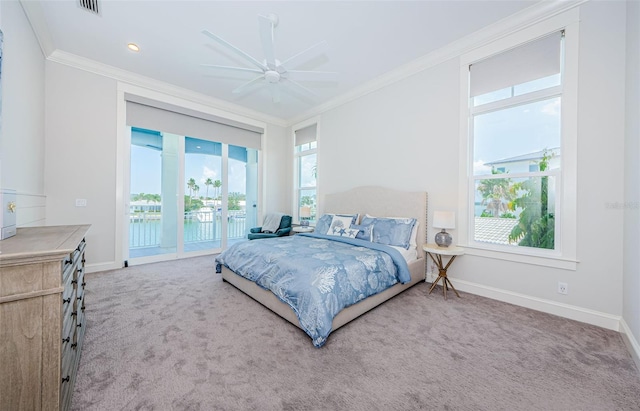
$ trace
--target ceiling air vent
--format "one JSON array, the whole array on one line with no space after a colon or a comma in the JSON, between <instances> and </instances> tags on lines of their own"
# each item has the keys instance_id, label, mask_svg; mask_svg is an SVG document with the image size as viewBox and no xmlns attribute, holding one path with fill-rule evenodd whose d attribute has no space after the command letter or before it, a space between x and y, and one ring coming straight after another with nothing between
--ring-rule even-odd
<instances>
[{"instance_id":1,"label":"ceiling air vent","mask_svg":"<svg viewBox=\"0 0 640 411\"><path fill-rule=\"evenodd\" d=\"M78 0L79 2L80 7L95 14L99 14L99 7L98 0Z\"/></svg>"}]
</instances>

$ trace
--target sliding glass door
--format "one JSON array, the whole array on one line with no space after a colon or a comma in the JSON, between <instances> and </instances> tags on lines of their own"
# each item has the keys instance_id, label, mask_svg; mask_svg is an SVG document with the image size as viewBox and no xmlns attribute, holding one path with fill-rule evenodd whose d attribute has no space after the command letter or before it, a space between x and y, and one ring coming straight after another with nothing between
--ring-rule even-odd
<instances>
[{"instance_id":1,"label":"sliding glass door","mask_svg":"<svg viewBox=\"0 0 640 411\"><path fill-rule=\"evenodd\" d=\"M177 206L175 194L178 188L177 174L178 164L178 155L177 150L178 136L166 135L156 131L133 128L131 134L131 152L129 215L129 258L147 257L157 255L177 253Z\"/></svg>"},{"instance_id":2,"label":"sliding glass door","mask_svg":"<svg viewBox=\"0 0 640 411\"><path fill-rule=\"evenodd\" d=\"M137 128L131 128L130 169L129 245L128 254L133 263L161 260L217 252L234 242L246 240L249 229L257 224L258 174L258 150L214 141Z\"/></svg>"},{"instance_id":3,"label":"sliding glass door","mask_svg":"<svg viewBox=\"0 0 640 411\"><path fill-rule=\"evenodd\" d=\"M188 137L185 137L185 161L184 186L187 191L184 197L185 206L184 221L184 251L192 251L218 249L222 248L222 208L221 193L223 176L222 175L222 143Z\"/></svg>"},{"instance_id":4,"label":"sliding glass door","mask_svg":"<svg viewBox=\"0 0 640 411\"><path fill-rule=\"evenodd\" d=\"M246 239L250 229L257 226L258 171L258 151L256 150L240 146L228 145L228 183L229 190L227 191L228 217L227 235L228 245Z\"/></svg>"}]
</instances>

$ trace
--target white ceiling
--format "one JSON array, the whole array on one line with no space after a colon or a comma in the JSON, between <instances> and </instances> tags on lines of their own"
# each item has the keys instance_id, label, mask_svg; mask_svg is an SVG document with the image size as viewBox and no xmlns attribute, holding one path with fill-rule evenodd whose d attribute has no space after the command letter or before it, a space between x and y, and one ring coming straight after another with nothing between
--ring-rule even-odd
<instances>
[{"instance_id":1,"label":"white ceiling","mask_svg":"<svg viewBox=\"0 0 640 411\"><path fill-rule=\"evenodd\" d=\"M281 119L291 119L311 110L315 106L329 102L399 67L532 5L538 1L348 1L221 1L147 0L131 1L99 0L100 14L96 15L81 8L77 0L22 0L41 43L48 45L49 53L58 50L194 91ZM204 64L251 67L248 63L200 33L205 29L223 38L260 61L264 60L258 28L258 15L278 14L279 24L275 30L276 57L281 61L323 40L329 44L327 52L297 69L339 72L338 81L332 83L300 82L319 96L313 100L288 92L289 88L283 83L281 103L273 103L267 87L261 87L246 95L233 94L232 90L251 79L253 75L223 73L200 66ZM138 44L142 50L134 54L125 47L130 41ZM34 6L44 18L40 20L33 17Z\"/></svg>"}]
</instances>

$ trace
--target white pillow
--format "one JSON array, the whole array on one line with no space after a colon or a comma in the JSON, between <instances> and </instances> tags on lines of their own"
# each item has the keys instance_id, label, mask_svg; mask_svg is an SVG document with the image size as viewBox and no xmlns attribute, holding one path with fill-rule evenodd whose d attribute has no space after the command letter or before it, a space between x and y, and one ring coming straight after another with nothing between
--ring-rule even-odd
<instances>
[{"instance_id":1,"label":"white pillow","mask_svg":"<svg viewBox=\"0 0 640 411\"><path fill-rule=\"evenodd\" d=\"M328 235L339 236L343 237L356 238L356 236L359 232L361 230L350 228L340 228L336 227L328 233Z\"/></svg>"},{"instance_id":2,"label":"white pillow","mask_svg":"<svg viewBox=\"0 0 640 411\"><path fill-rule=\"evenodd\" d=\"M331 235L342 235L337 232L343 232L349 229L352 222L352 216L346 216L334 215L330 224L328 230L326 234ZM356 232L357 235L357 229Z\"/></svg>"}]
</instances>

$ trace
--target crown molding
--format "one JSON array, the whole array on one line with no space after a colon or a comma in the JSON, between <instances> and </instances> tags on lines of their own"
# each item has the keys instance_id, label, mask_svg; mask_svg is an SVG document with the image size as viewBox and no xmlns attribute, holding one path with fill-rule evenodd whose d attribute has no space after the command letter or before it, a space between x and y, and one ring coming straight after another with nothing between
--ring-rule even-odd
<instances>
[{"instance_id":1,"label":"crown molding","mask_svg":"<svg viewBox=\"0 0 640 411\"><path fill-rule=\"evenodd\" d=\"M204 105L212 108L229 112L256 120L275 125L286 127L287 123L284 119L268 115L264 113L246 108L223 100L218 99L180 87L98 62L79 56L59 50L55 50L48 58L49 61L59 63L107 77L122 82L164 93L172 96Z\"/></svg>"},{"instance_id":2,"label":"crown molding","mask_svg":"<svg viewBox=\"0 0 640 411\"><path fill-rule=\"evenodd\" d=\"M575 8L590 0L569 0L541 1L530 7L483 28L424 56L386 73L344 94L316 106L297 116L286 119L273 116L232 103L211 97L167 83L126 71L75 55L55 49L40 3L36 1L19 0L38 40L43 53L48 60L74 67L135 85L159 91L181 98L283 127L290 127L308 118L336 108L421 72L472 50L549 18Z\"/></svg>"},{"instance_id":3,"label":"crown molding","mask_svg":"<svg viewBox=\"0 0 640 411\"><path fill-rule=\"evenodd\" d=\"M346 93L319 105L288 121L288 127L296 124L307 118L320 115L324 112L331 110L395 83L482 46L562 13L567 12L590 0L569 0L567 1L542 1L536 4L466 36L426 55L386 73Z\"/></svg>"},{"instance_id":4,"label":"crown molding","mask_svg":"<svg viewBox=\"0 0 640 411\"><path fill-rule=\"evenodd\" d=\"M167 83L107 65L79 56L56 49L53 43L40 2L36 1L20 0L21 5L33 29L43 54L47 60L108 77L123 82L154 90L221 110L244 116L267 123L284 127L288 124L286 120L257 111L245 108L235 104L208 96Z\"/></svg>"},{"instance_id":5,"label":"crown molding","mask_svg":"<svg viewBox=\"0 0 640 411\"><path fill-rule=\"evenodd\" d=\"M47 58L55 49L52 39L40 2L34 1L20 0L20 4L30 24L40 46L43 55Z\"/></svg>"}]
</instances>

